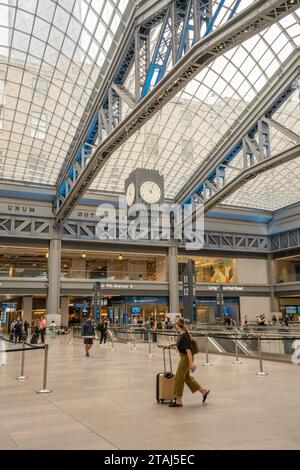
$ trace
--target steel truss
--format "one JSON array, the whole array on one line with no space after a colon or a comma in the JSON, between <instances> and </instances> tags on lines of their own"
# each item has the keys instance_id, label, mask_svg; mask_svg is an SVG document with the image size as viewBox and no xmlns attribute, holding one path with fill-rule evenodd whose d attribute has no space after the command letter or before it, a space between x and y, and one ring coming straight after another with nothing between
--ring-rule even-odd
<instances>
[{"instance_id":1,"label":"steel truss","mask_svg":"<svg viewBox=\"0 0 300 470\"><path fill-rule=\"evenodd\" d=\"M223 200L251 179L262 173L283 163L300 156L300 137L272 118L273 115L298 88L298 80L300 69L300 48L285 62L280 78L275 77L267 85L261 93L259 103L255 102L252 106L245 111L243 120L229 130L227 140L215 148L204 161L196 174L179 194L177 200L184 204L188 204L194 201L203 203L206 211ZM272 146L270 140L270 127L273 127L289 137L296 145L290 149L278 155L272 155L270 150ZM235 165L235 159L240 157L240 152L243 152L243 167ZM229 179L225 178L228 170L235 175ZM186 198L187 194L191 195Z\"/></svg>"},{"instance_id":2,"label":"steel truss","mask_svg":"<svg viewBox=\"0 0 300 470\"><path fill-rule=\"evenodd\" d=\"M261 252L265 253L296 248L300 248L300 228L296 228L288 231L270 235L263 235L243 234L224 232L206 231L204 235L204 249L217 249L221 250ZM0 237L14 237L36 239L51 239L53 235L53 219L38 217L34 217L27 215L20 216L14 215L0 215ZM96 234L96 229L97 221L66 220L62 226L62 239L72 240L93 241L99 241ZM123 239L122 243L127 243ZM128 243L133 243L128 239ZM115 241L119 244L119 240ZM114 242L110 242L113 246Z\"/></svg>"},{"instance_id":3,"label":"steel truss","mask_svg":"<svg viewBox=\"0 0 300 470\"><path fill-rule=\"evenodd\" d=\"M135 40L139 32L147 33L147 25L164 19L169 6L164 4L164 8L143 23L137 25L138 31L133 26L133 21L129 26L124 38L125 50L118 51L114 63L115 69L109 71L110 78L106 87L101 91L97 109L91 114L90 125L85 133L79 140L78 146L60 178L54 206L54 211L56 215L56 223L63 220L69 215L112 153L118 148L174 96L205 67L217 57L276 22L299 7L300 0L258 0L255 4L210 34L199 40L184 55L141 101L137 102L136 97L132 97L124 87L124 82L129 70L129 66L136 57L135 67L140 69L140 63ZM132 110L128 116L122 120L121 112L114 117L110 115L114 106L109 106L108 94L111 87L120 99L125 101L124 94L132 105ZM192 2L202 14L202 20L206 22L206 17L200 7L206 2ZM148 60L148 48L144 45L145 49L143 56ZM174 39L175 43L172 50L180 49ZM148 68L144 66L143 71L144 75ZM213 18L209 18L208 29ZM236 3L232 13L238 8ZM140 77L139 73L136 69L136 77ZM191 22L185 26L191 28ZM138 88L141 89L141 83L138 82ZM187 37L181 34L182 39Z\"/></svg>"},{"instance_id":4,"label":"steel truss","mask_svg":"<svg viewBox=\"0 0 300 470\"><path fill-rule=\"evenodd\" d=\"M270 249L272 252L276 251L292 249L300 246L300 228L297 228L292 230L276 234L270 236Z\"/></svg>"},{"instance_id":5,"label":"steel truss","mask_svg":"<svg viewBox=\"0 0 300 470\"><path fill-rule=\"evenodd\" d=\"M0 215L0 235L5 237L10 236L19 237L42 238L48 238L48 239L52 237L52 229L53 221L49 219L24 216Z\"/></svg>"}]
</instances>

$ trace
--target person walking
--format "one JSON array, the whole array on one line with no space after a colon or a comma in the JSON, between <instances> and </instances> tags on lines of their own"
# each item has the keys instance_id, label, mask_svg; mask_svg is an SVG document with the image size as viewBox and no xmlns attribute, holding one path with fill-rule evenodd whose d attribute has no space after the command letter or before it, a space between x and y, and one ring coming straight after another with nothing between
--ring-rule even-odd
<instances>
[{"instance_id":1,"label":"person walking","mask_svg":"<svg viewBox=\"0 0 300 470\"><path fill-rule=\"evenodd\" d=\"M175 326L179 335L176 343L165 346L164 349L167 349L173 346L177 345L178 350L180 355L180 359L175 376L174 389L175 400L168 405L171 407L183 407L182 399L185 382L192 392L192 393L199 392L202 394L202 404L206 401L207 397L211 390L203 388L190 374L190 370L195 373L196 366L193 360L192 349L192 339L190 334L188 331L183 318L179 318L176 322Z\"/></svg>"},{"instance_id":2,"label":"person walking","mask_svg":"<svg viewBox=\"0 0 300 470\"><path fill-rule=\"evenodd\" d=\"M42 344L46 343L45 342L46 329L47 325L46 321L45 316L43 316L39 326L40 330L40 332Z\"/></svg>"},{"instance_id":3,"label":"person walking","mask_svg":"<svg viewBox=\"0 0 300 470\"><path fill-rule=\"evenodd\" d=\"M50 338L52 339L56 339L56 325L54 321L55 320L53 320L50 325L49 327L50 333Z\"/></svg>"},{"instance_id":4,"label":"person walking","mask_svg":"<svg viewBox=\"0 0 300 470\"><path fill-rule=\"evenodd\" d=\"M92 320L91 316L88 316L85 321L82 325L81 331L81 335L84 339L85 349L86 353L86 357L90 356L89 352L92 347L93 343L93 339L95 338L95 329L93 323L92 325Z\"/></svg>"},{"instance_id":5,"label":"person walking","mask_svg":"<svg viewBox=\"0 0 300 470\"><path fill-rule=\"evenodd\" d=\"M14 326L15 343L20 342L21 342L22 332L22 323L20 319L18 319Z\"/></svg>"}]
</instances>

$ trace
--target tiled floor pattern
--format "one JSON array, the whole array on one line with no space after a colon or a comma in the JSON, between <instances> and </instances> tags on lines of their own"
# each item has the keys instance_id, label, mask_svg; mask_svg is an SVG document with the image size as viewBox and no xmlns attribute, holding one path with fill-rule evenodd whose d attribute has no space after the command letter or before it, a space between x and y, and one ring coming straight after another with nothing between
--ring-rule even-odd
<instances>
[{"instance_id":1,"label":"tiled floor pattern","mask_svg":"<svg viewBox=\"0 0 300 470\"><path fill-rule=\"evenodd\" d=\"M203 355L196 356L197 370L194 376L211 391L206 404L202 405L200 396L192 395L187 388L184 395L184 407L172 409L165 405L157 404L155 398L155 379L157 372L162 370L162 352L154 347L152 358L147 355L147 345L138 344L135 351L125 344L116 344L113 352L109 346L94 345L89 359L85 357L81 340L75 338L70 345L68 338L62 337L50 343L49 354L48 385L54 392L42 396L35 393L42 386L43 350L26 352L25 373L30 377L21 383L15 379L20 373L20 353L0 353L0 364L6 362L5 366L0 367L0 449L101 449L106 450L129 449L208 449L300 449L299 423L300 417L299 399L300 383L300 366L270 362L264 364L269 376L257 377L258 361L243 359L243 364L235 365L231 357L211 356L212 367L202 367ZM174 368L179 357L173 352Z\"/></svg>"}]
</instances>

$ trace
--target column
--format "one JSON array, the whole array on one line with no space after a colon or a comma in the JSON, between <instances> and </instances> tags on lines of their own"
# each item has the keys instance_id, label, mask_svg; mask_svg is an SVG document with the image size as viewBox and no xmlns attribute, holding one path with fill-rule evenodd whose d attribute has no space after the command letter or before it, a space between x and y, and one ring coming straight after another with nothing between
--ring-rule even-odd
<instances>
[{"instance_id":1,"label":"column","mask_svg":"<svg viewBox=\"0 0 300 470\"><path fill-rule=\"evenodd\" d=\"M169 299L170 313L179 313L179 292L178 269L178 248L176 244L169 246L168 253L169 279Z\"/></svg>"},{"instance_id":2,"label":"column","mask_svg":"<svg viewBox=\"0 0 300 470\"><path fill-rule=\"evenodd\" d=\"M55 227L53 230L53 236L50 242L48 258L48 286L47 309L47 324L50 324L52 320L59 324L61 323L59 312L60 284L61 258L61 231L59 227Z\"/></svg>"},{"instance_id":3,"label":"column","mask_svg":"<svg viewBox=\"0 0 300 470\"><path fill-rule=\"evenodd\" d=\"M61 325L66 326L64 325L68 326L69 320L69 297L67 296L63 296L60 298L60 302L61 308L60 307L61 319Z\"/></svg>"},{"instance_id":4,"label":"column","mask_svg":"<svg viewBox=\"0 0 300 470\"><path fill-rule=\"evenodd\" d=\"M272 258L270 254L268 256L268 281L270 285L270 302L271 312L278 312L280 311L279 304L279 299L275 296L274 285L276 281L275 265L275 261Z\"/></svg>"},{"instance_id":5,"label":"column","mask_svg":"<svg viewBox=\"0 0 300 470\"><path fill-rule=\"evenodd\" d=\"M22 320L23 324L25 320L31 325L32 319L32 312L33 300L31 296L27 297L23 297L22 311L23 311Z\"/></svg>"}]
</instances>

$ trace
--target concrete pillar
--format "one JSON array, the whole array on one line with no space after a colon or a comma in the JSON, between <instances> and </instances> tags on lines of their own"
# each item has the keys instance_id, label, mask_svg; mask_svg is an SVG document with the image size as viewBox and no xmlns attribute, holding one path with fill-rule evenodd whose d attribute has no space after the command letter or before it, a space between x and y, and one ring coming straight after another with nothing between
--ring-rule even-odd
<instances>
[{"instance_id":1,"label":"concrete pillar","mask_svg":"<svg viewBox=\"0 0 300 470\"><path fill-rule=\"evenodd\" d=\"M60 302L61 308L60 307L61 319L61 325L65 326L66 325L67 327L69 320L69 297L67 296L63 296L60 298Z\"/></svg>"},{"instance_id":2,"label":"concrete pillar","mask_svg":"<svg viewBox=\"0 0 300 470\"><path fill-rule=\"evenodd\" d=\"M179 293L178 270L178 248L176 244L169 246L168 252L168 256L169 278L169 299L170 313L179 313Z\"/></svg>"},{"instance_id":3,"label":"concrete pillar","mask_svg":"<svg viewBox=\"0 0 300 470\"><path fill-rule=\"evenodd\" d=\"M22 322L26 321L25 320L30 324L31 324L32 318L32 312L33 300L31 296L29 297L23 297L23 302L22 309L23 313L22 318Z\"/></svg>"},{"instance_id":4,"label":"concrete pillar","mask_svg":"<svg viewBox=\"0 0 300 470\"><path fill-rule=\"evenodd\" d=\"M56 323L60 324L59 304L60 294L60 282L61 260L61 232L59 227L56 227L53 231L53 237L50 241L49 251L48 258L48 286L47 309L47 324L50 324L53 319Z\"/></svg>"},{"instance_id":5,"label":"concrete pillar","mask_svg":"<svg viewBox=\"0 0 300 470\"><path fill-rule=\"evenodd\" d=\"M272 258L270 254L268 256L268 281L270 285L270 308L271 312L278 312L280 311L279 304L279 300L275 295L274 289L274 285L276 282L275 262Z\"/></svg>"}]
</instances>

